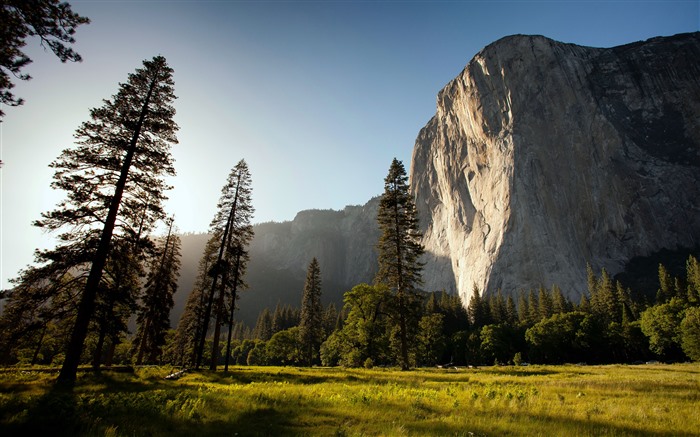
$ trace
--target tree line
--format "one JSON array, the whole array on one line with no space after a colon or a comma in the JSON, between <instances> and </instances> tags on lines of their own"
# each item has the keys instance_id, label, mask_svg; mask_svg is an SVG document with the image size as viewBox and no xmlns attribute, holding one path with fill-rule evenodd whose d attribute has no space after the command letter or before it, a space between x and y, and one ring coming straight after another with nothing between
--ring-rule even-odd
<instances>
[{"instance_id":1,"label":"tree line","mask_svg":"<svg viewBox=\"0 0 700 437\"><path fill-rule=\"evenodd\" d=\"M659 291L655 300L650 303L612 279L604 269L597 275L588 267L589 291L574 303L556 286L520 292L513 296L499 293L483 297L476 287L468 304L464 306L460 297L441 291L416 293L408 338L409 366L452 366L537 363L637 363L655 359L671 362L700 359L700 265L695 257L689 256L685 277L671 277L663 265L659 265ZM322 339L310 362L306 351L307 345L300 335L301 309L287 305L261 311L253 330L240 322L235 330L231 361L239 365L312 365L358 367L401 366L400 337L398 331L395 296L382 284L359 284L344 294L344 306L338 311L333 303L318 312L318 330ZM175 354L168 357L173 364L188 365Z\"/></svg>"}]
</instances>

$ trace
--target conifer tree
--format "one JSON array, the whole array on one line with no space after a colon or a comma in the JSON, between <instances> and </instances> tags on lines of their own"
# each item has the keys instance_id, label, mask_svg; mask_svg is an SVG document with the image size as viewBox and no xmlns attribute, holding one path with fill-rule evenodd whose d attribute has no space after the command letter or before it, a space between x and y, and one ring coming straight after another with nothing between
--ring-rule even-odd
<instances>
[{"instance_id":1,"label":"conifer tree","mask_svg":"<svg viewBox=\"0 0 700 437\"><path fill-rule=\"evenodd\" d=\"M165 335L170 326L169 318L171 310L174 304L173 296L177 290L180 266L181 248L180 236L172 233L173 220L170 218L168 233L152 260L151 265L137 317L138 329L133 342L136 354L136 364L140 365L144 360L153 365L161 354L161 349L165 343Z\"/></svg>"},{"instance_id":2,"label":"conifer tree","mask_svg":"<svg viewBox=\"0 0 700 437\"><path fill-rule=\"evenodd\" d=\"M561 290L557 285L552 285L552 297L553 313L558 314L565 313L571 311L571 306L569 302L563 294Z\"/></svg>"},{"instance_id":3,"label":"conifer tree","mask_svg":"<svg viewBox=\"0 0 700 437\"><path fill-rule=\"evenodd\" d=\"M178 127L173 120L175 111L171 104L175 100L171 68L163 57L159 56L143 62L143 67L128 76L127 82L119 85L119 91L101 107L90 110L90 120L82 124L75 133L77 147L65 150L51 166L56 169L52 188L64 190L67 197L54 210L43 214L35 225L49 231L65 230L59 237L60 246L53 250L39 253L38 259L64 258L75 265L86 264L90 266L83 292L80 297L73 332L66 351L66 357L58 379L59 383L70 385L74 383L77 369L90 322L94 315L96 301L114 237L140 244L137 237L144 227L148 228L163 216L162 205L167 187L162 176L175 174L170 153L171 145L177 142L175 135Z\"/></svg>"},{"instance_id":4,"label":"conifer tree","mask_svg":"<svg viewBox=\"0 0 700 437\"><path fill-rule=\"evenodd\" d=\"M91 332L98 331L98 338L93 353L92 367L97 370L102 362L105 343L108 339L110 348L107 354L107 358L128 331L128 321L136 308L136 300L141 286L140 281L143 271L138 250L133 251L135 245L123 240L115 239L104 272L103 279L100 285L100 291L96 298L96 302L94 319L91 323L94 329L90 329Z\"/></svg>"},{"instance_id":5,"label":"conifer tree","mask_svg":"<svg viewBox=\"0 0 700 437\"><path fill-rule=\"evenodd\" d=\"M470 323L473 328L478 329L488 324L486 311L485 310L484 300L481 296L478 286L474 283L471 297L467 309Z\"/></svg>"},{"instance_id":6,"label":"conifer tree","mask_svg":"<svg viewBox=\"0 0 700 437\"><path fill-rule=\"evenodd\" d=\"M660 287L657 291L656 303L658 304L667 302L673 297L674 293L673 278L667 270L663 264L659 264L658 269L658 274Z\"/></svg>"},{"instance_id":7,"label":"conifer tree","mask_svg":"<svg viewBox=\"0 0 700 437\"><path fill-rule=\"evenodd\" d=\"M489 300L490 316L490 321L495 324L499 324L505 322L507 318L506 309L506 305L501 289L499 288L496 295L492 295Z\"/></svg>"},{"instance_id":8,"label":"conifer tree","mask_svg":"<svg viewBox=\"0 0 700 437\"><path fill-rule=\"evenodd\" d=\"M515 303L512 296L510 294L506 301L506 320L509 326L514 327L518 320L518 315Z\"/></svg>"},{"instance_id":9,"label":"conifer tree","mask_svg":"<svg viewBox=\"0 0 700 437\"><path fill-rule=\"evenodd\" d=\"M539 312L539 320L547 319L553 315L554 311L554 305L552 297L549 291L544 287L540 287L538 292Z\"/></svg>"},{"instance_id":10,"label":"conifer tree","mask_svg":"<svg viewBox=\"0 0 700 437\"><path fill-rule=\"evenodd\" d=\"M695 306L700 305L700 264L694 256L690 255L686 263L686 273L687 289L686 294L688 303Z\"/></svg>"},{"instance_id":11,"label":"conifer tree","mask_svg":"<svg viewBox=\"0 0 700 437\"><path fill-rule=\"evenodd\" d=\"M597 287L596 291L591 297L591 307L593 312L606 326L613 321L619 321L621 316L621 312L618 305L616 289L612 279L604 268L601 270L601 277L597 281Z\"/></svg>"},{"instance_id":12,"label":"conifer tree","mask_svg":"<svg viewBox=\"0 0 700 437\"><path fill-rule=\"evenodd\" d=\"M531 288L528 293L528 324L533 325L540 320L539 303L538 295L534 292Z\"/></svg>"},{"instance_id":13,"label":"conifer tree","mask_svg":"<svg viewBox=\"0 0 700 437\"><path fill-rule=\"evenodd\" d=\"M339 315L335 303L330 303L326 308L323 314L324 341L332 332L336 331L336 326Z\"/></svg>"},{"instance_id":14,"label":"conifer tree","mask_svg":"<svg viewBox=\"0 0 700 437\"><path fill-rule=\"evenodd\" d=\"M252 206L252 197L251 176L246 162L242 159L232 169L222 190L216 213L210 225L211 232L219 236L216 261L209 272L212 278L211 285L205 297L204 328L198 339L196 367L201 364L210 318L214 317L214 330L210 369L215 370L218 362L220 336L223 323L228 320L229 334L233 327L233 316L238 292L246 287L244 277L249 257L247 247L253 236L251 221L254 210ZM226 359L230 354L227 345ZM228 296L228 307L226 300Z\"/></svg>"},{"instance_id":15,"label":"conifer tree","mask_svg":"<svg viewBox=\"0 0 700 437\"><path fill-rule=\"evenodd\" d=\"M525 293L521 290L518 294L518 303L517 307L519 323L523 326L529 326L529 315L528 302Z\"/></svg>"},{"instance_id":16,"label":"conifer tree","mask_svg":"<svg viewBox=\"0 0 700 437\"><path fill-rule=\"evenodd\" d=\"M284 327L283 312L283 308L279 302L278 302L272 315L272 327L271 329L272 335L285 329Z\"/></svg>"},{"instance_id":17,"label":"conifer tree","mask_svg":"<svg viewBox=\"0 0 700 437\"><path fill-rule=\"evenodd\" d=\"M238 226L232 234L233 238L228 245L227 253L230 253L228 262L233 271L224 273L224 280L221 282L229 284L230 292L228 295L228 319L228 328L227 343L225 351L225 371L228 371L229 360L230 356L232 335L234 322L234 315L236 308L236 302L239 296L238 293L248 287L247 283L244 281L244 277L249 259L249 253L247 247L250 241L253 237L253 228L250 222L252 215L252 207L249 202L240 208L247 209L249 206L251 215L241 221Z\"/></svg>"},{"instance_id":18,"label":"conifer tree","mask_svg":"<svg viewBox=\"0 0 700 437\"><path fill-rule=\"evenodd\" d=\"M423 266L419 259L425 250L420 242L421 235L418 226L417 214L414 201L409 191L408 180L403 164L394 157L385 181L384 192L380 200L378 215L378 222L381 234L378 244L378 259L379 267L376 277L376 282L386 284L396 297L395 313L398 324L400 347L400 361L402 370L406 370L410 367L409 358L409 331L417 325L419 316L415 308L416 296L416 287L422 283L421 274Z\"/></svg>"},{"instance_id":19,"label":"conifer tree","mask_svg":"<svg viewBox=\"0 0 700 437\"><path fill-rule=\"evenodd\" d=\"M588 293L590 298L597 292L598 286L598 282L597 277L594 272L589 262L586 266L587 275L587 279Z\"/></svg>"},{"instance_id":20,"label":"conifer tree","mask_svg":"<svg viewBox=\"0 0 700 437\"><path fill-rule=\"evenodd\" d=\"M270 311L266 306L261 312L258 317L256 323L254 330L254 334L255 338L265 341L269 340L272 336L272 317Z\"/></svg>"},{"instance_id":21,"label":"conifer tree","mask_svg":"<svg viewBox=\"0 0 700 437\"><path fill-rule=\"evenodd\" d=\"M205 299L206 293L210 288L212 279L209 273L216 260L217 246L220 237L215 234L208 239L198 265L198 271L194 286L189 295L183 312L178 323L175 336L174 356L178 357L178 362L182 365L194 365L197 357L197 347L201 333L205 328L204 314L206 305Z\"/></svg>"},{"instance_id":22,"label":"conifer tree","mask_svg":"<svg viewBox=\"0 0 700 437\"><path fill-rule=\"evenodd\" d=\"M314 256L307 269L307 274L302 297L301 316L299 327L300 341L305 355L304 359L308 367L312 365L317 354L322 340L324 327L323 324L323 309L321 303L321 280L319 263Z\"/></svg>"}]
</instances>

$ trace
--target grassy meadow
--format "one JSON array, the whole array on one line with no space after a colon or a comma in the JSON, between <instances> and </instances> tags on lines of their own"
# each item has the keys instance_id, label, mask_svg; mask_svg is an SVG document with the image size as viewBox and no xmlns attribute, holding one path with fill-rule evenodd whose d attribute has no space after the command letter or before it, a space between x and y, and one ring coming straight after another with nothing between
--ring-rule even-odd
<instances>
[{"instance_id":1,"label":"grassy meadow","mask_svg":"<svg viewBox=\"0 0 700 437\"><path fill-rule=\"evenodd\" d=\"M190 373L176 381L164 380L171 368L141 368L132 373L81 374L74 391L70 393L51 391L54 374L12 369L0 374L0 435L198 436L202 435L251 436L313 435L330 436L478 436L482 435L599 436L669 436L700 435L700 364L661 365L630 366L560 366L488 367L476 369L421 369L405 372L394 369L295 368L291 367L234 367L228 374L208 372Z\"/></svg>"}]
</instances>

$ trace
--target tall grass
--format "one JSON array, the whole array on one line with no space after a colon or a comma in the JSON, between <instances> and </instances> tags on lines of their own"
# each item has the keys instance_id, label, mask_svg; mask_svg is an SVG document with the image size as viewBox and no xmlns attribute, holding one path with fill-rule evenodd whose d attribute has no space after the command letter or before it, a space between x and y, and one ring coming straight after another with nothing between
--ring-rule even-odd
<instances>
[{"instance_id":1,"label":"tall grass","mask_svg":"<svg viewBox=\"0 0 700 437\"><path fill-rule=\"evenodd\" d=\"M510 367L452 370L426 369L404 372L393 369L288 368L282 367L235 367L229 374L207 372L191 373L174 382L162 379L171 369L159 368L140 369L134 374L83 375L72 393L51 392L52 376L17 372L0 373L0 435L98 435L121 436L148 435L157 436L198 435L305 435L388 436L421 435L469 436L490 435L663 436L700 435L700 364L636 366L550 366Z\"/></svg>"}]
</instances>

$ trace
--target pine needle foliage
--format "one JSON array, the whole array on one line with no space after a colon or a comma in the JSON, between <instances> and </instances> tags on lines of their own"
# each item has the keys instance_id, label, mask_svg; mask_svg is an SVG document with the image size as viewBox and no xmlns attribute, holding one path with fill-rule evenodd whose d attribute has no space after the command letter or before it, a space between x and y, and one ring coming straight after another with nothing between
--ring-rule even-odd
<instances>
[{"instance_id":1,"label":"pine needle foliage","mask_svg":"<svg viewBox=\"0 0 700 437\"><path fill-rule=\"evenodd\" d=\"M74 34L78 26L89 23L89 19L73 12L69 4L58 0L3 0L0 4L0 53L0 119L4 114L1 109L1 105L16 106L23 104L23 99L15 97L10 90L14 87L10 75L21 80L30 80L31 76L20 71L33 61L21 50L26 44L26 40L31 37L39 37L42 48L48 48L63 62L69 61L78 62L82 60L81 56L68 45L75 43Z\"/></svg>"},{"instance_id":2,"label":"pine needle foliage","mask_svg":"<svg viewBox=\"0 0 700 437\"><path fill-rule=\"evenodd\" d=\"M42 214L36 225L50 231L65 230L59 237L65 247L79 246L88 241L90 250L82 252L91 260L89 273L78 307L75 325L66 353L66 358L58 380L62 384L73 385L90 320L94 314L96 299L114 236L132 241L137 251L142 243L142 238L164 215L162 207L167 187L162 177L175 174L170 148L177 142L176 133L178 127L175 121L173 72L162 55L143 62L143 67L130 74L126 82L119 85L118 93L104 101L102 107L90 109L90 120L83 123L75 133L77 147L64 150L61 155L51 166L56 169L52 187L66 192L66 199L60 203L55 210Z\"/></svg>"},{"instance_id":3,"label":"pine needle foliage","mask_svg":"<svg viewBox=\"0 0 700 437\"><path fill-rule=\"evenodd\" d=\"M169 318L171 309L174 305L173 296L177 290L180 266L181 250L181 244L180 237L172 232L173 221L170 219L170 227L167 235L158 248L154 257L152 257L150 269L138 312L137 321L139 327L133 342L136 352L136 364L140 366L144 361L150 364L156 364L162 353L162 348L165 344L166 334L170 326Z\"/></svg>"},{"instance_id":4,"label":"pine needle foliage","mask_svg":"<svg viewBox=\"0 0 700 437\"><path fill-rule=\"evenodd\" d=\"M309 367L315 362L324 333L324 327L323 308L321 304L321 281L319 264L315 256L308 266L306 279L303 292L301 311L301 318L299 327L300 339L305 356L304 360Z\"/></svg>"},{"instance_id":5,"label":"pine needle foliage","mask_svg":"<svg viewBox=\"0 0 700 437\"><path fill-rule=\"evenodd\" d=\"M247 287L244 277L249 257L248 246L254 235L251 222L254 211L252 204L252 178L246 160L240 160L231 171L223 188L217 207L217 211L210 225L210 231L221 238L217 242L217 258L208 273L212 278L211 285L205 296L205 301L203 330L199 334L195 367L199 367L202 362L209 321L214 318L214 331L210 366L210 370L216 370L219 358L219 345L222 325L227 324L229 332L225 355L227 368L236 301L238 297L237 293Z\"/></svg>"},{"instance_id":6,"label":"pine needle foliage","mask_svg":"<svg viewBox=\"0 0 700 437\"><path fill-rule=\"evenodd\" d=\"M421 275L423 264L419 259L425 250L420 242L421 235L419 228L415 203L409 191L408 178L402 162L394 158L385 181L384 193L381 197L378 214L378 222L381 234L377 247L379 268L375 280L378 284L386 284L396 297L396 308L395 313L398 324L400 347L400 358L402 369L410 368L408 348L410 325L417 323L418 316L415 312L415 290L422 282Z\"/></svg>"}]
</instances>

